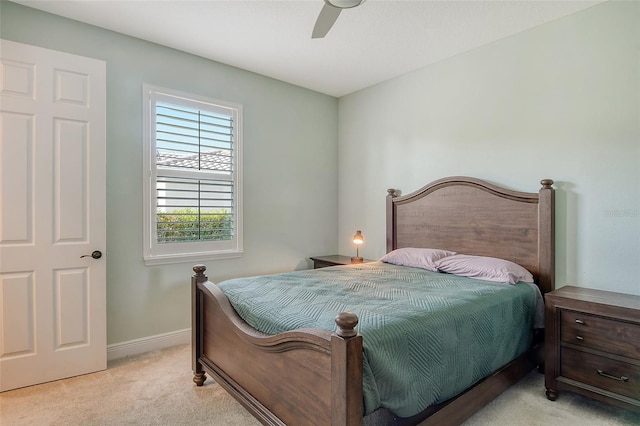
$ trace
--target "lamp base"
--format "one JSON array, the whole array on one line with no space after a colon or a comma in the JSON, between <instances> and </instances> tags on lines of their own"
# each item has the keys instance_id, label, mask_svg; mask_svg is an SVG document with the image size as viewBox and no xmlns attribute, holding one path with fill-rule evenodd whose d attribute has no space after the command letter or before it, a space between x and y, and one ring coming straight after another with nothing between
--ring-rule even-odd
<instances>
[{"instance_id":1,"label":"lamp base","mask_svg":"<svg viewBox=\"0 0 640 426\"><path fill-rule=\"evenodd\" d=\"M361 257L351 257L351 263L363 263L363 258Z\"/></svg>"}]
</instances>

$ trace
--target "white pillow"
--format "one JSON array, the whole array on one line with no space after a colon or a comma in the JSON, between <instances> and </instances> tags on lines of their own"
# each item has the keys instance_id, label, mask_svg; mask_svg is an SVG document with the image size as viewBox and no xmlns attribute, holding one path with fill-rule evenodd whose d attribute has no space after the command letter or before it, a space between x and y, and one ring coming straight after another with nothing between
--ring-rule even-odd
<instances>
[{"instance_id":1,"label":"white pillow","mask_svg":"<svg viewBox=\"0 0 640 426\"><path fill-rule=\"evenodd\" d=\"M466 277L489 281L513 284L517 282L523 282L534 283L533 275L523 267L515 263L506 260L490 257L486 257L457 254L452 256L442 258L435 262L436 266L439 271Z\"/></svg>"},{"instance_id":2,"label":"white pillow","mask_svg":"<svg viewBox=\"0 0 640 426\"><path fill-rule=\"evenodd\" d=\"M425 269L432 271L437 272L436 261L445 257L455 255L455 252L440 249L422 248L400 248L390 252L381 258L382 262Z\"/></svg>"}]
</instances>

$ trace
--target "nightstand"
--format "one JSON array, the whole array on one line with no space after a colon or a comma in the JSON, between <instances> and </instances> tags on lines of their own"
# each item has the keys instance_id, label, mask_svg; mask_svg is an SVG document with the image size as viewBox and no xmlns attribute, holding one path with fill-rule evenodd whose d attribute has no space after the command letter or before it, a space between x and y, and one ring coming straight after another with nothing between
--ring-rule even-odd
<instances>
[{"instance_id":1,"label":"nightstand","mask_svg":"<svg viewBox=\"0 0 640 426\"><path fill-rule=\"evenodd\" d=\"M327 256L321 256L309 257L314 263L314 269L322 268L326 267L352 264L350 256L336 255L331 255ZM364 259L363 263L371 262L373 260Z\"/></svg>"},{"instance_id":2,"label":"nightstand","mask_svg":"<svg viewBox=\"0 0 640 426\"><path fill-rule=\"evenodd\" d=\"M558 397L559 391L570 391L627 409L640 412L640 296L566 286L545 295L546 306L545 311L546 322L545 333L545 384L547 399L554 400Z\"/></svg>"}]
</instances>

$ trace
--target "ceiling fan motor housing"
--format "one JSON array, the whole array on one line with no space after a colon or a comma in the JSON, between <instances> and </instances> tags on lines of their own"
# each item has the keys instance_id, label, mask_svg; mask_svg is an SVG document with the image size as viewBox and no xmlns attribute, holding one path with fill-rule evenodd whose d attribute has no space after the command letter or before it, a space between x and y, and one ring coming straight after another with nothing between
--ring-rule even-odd
<instances>
[{"instance_id":1,"label":"ceiling fan motor housing","mask_svg":"<svg viewBox=\"0 0 640 426\"><path fill-rule=\"evenodd\" d=\"M326 3L334 7L342 9L352 8L357 6L364 2L366 0L325 0Z\"/></svg>"}]
</instances>

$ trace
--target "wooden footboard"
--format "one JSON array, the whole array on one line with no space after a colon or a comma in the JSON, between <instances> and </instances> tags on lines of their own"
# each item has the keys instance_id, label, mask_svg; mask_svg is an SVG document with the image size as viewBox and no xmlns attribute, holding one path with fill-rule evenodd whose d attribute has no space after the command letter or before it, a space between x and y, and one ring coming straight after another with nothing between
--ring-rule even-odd
<instances>
[{"instance_id":1,"label":"wooden footboard","mask_svg":"<svg viewBox=\"0 0 640 426\"><path fill-rule=\"evenodd\" d=\"M194 381L199 387L205 382L205 372L209 374L263 423L275 425L288 424L349 425L361 425L363 420L362 367L362 339L353 328L357 325L357 317L350 313L342 313L336 319L337 329L335 333L313 329L302 329L273 336L262 334L247 325L235 312L224 295L205 275L206 266L196 264L192 278L192 313L193 363Z\"/></svg>"}]
</instances>

